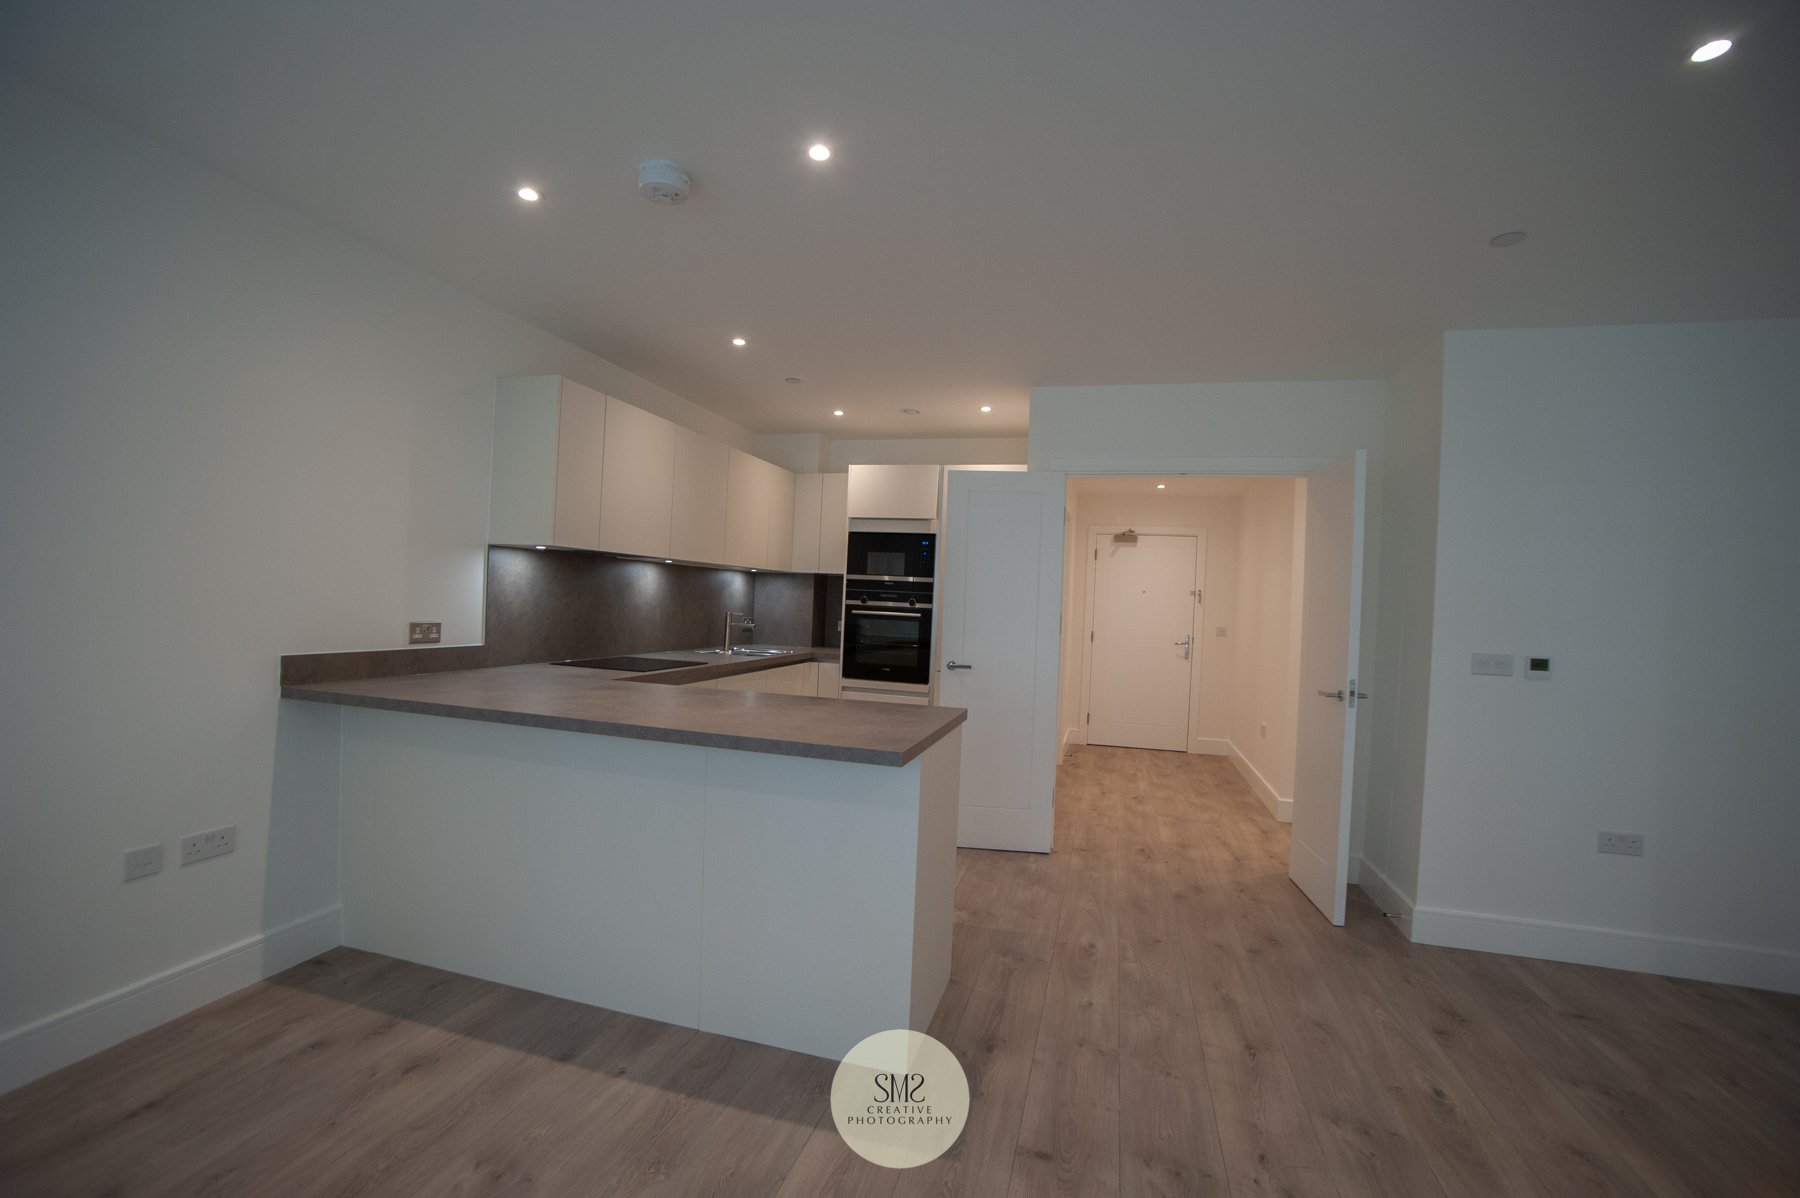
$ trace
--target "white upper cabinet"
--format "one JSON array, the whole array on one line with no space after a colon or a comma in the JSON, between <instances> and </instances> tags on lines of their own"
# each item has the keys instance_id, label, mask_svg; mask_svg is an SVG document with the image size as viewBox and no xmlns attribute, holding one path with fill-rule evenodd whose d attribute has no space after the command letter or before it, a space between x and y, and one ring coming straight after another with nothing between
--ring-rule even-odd
<instances>
[{"instance_id":1,"label":"white upper cabinet","mask_svg":"<svg viewBox=\"0 0 1800 1198\"><path fill-rule=\"evenodd\" d=\"M607 399L602 394L557 376L502 379L497 385L489 542L510 545L551 545L570 548L599 549Z\"/></svg>"},{"instance_id":2,"label":"white upper cabinet","mask_svg":"<svg viewBox=\"0 0 1800 1198\"><path fill-rule=\"evenodd\" d=\"M497 389L489 541L501 545L544 545L758 569L792 570L794 566L795 474L560 376L501 379ZM817 532L807 538L805 552L817 555ZM816 513L819 490L810 492Z\"/></svg>"},{"instance_id":3,"label":"white upper cabinet","mask_svg":"<svg viewBox=\"0 0 1800 1198\"><path fill-rule=\"evenodd\" d=\"M771 463L763 463L766 469L768 543L764 560L761 564L764 568L781 571L794 570L794 512L796 500L796 474Z\"/></svg>"},{"instance_id":4,"label":"white upper cabinet","mask_svg":"<svg viewBox=\"0 0 1800 1198\"><path fill-rule=\"evenodd\" d=\"M795 572L844 573L848 528L847 504L848 474L795 474L792 567Z\"/></svg>"},{"instance_id":5,"label":"white upper cabinet","mask_svg":"<svg viewBox=\"0 0 1800 1198\"><path fill-rule=\"evenodd\" d=\"M674 426L675 456L670 557L685 561L723 564L726 558L726 523L729 461L732 452L727 446L680 426Z\"/></svg>"},{"instance_id":6,"label":"white upper cabinet","mask_svg":"<svg viewBox=\"0 0 1800 1198\"><path fill-rule=\"evenodd\" d=\"M847 513L851 519L906 519L927 520L936 519L941 467L934 465L850 465L848 477Z\"/></svg>"},{"instance_id":7,"label":"white upper cabinet","mask_svg":"<svg viewBox=\"0 0 1800 1198\"><path fill-rule=\"evenodd\" d=\"M819 558L823 474L803 473L795 476L794 487L793 521L791 529L792 543L792 569L796 572L816 572L820 569Z\"/></svg>"},{"instance_id":8,"label":"white upper cabinet","mask_svg":"<svg viewBox=\"0 0 1800 1198\"><path fill-rule=\"evenodd\" d=\"M768 547L768 505L765 497L768 490L762 468L768 464L739 450L731 449L729 453L727 496L725 518L725 563L742 566L760 566L766 558Z\"/></svg>"},{"instance_id":9,"label":"white upper cabinet","mask_svg":"<svg viewBox=\"0 0 1800 1198\"><path fill-rule=\"evenodd\" d=\"M846 568L848 525L848 475L843 473L821 474L821 497L817 561L817 572L843 575Z\"/></svg>"},{"instance_id":10,"label":"white upper cabinet","mask_svg":"<svg viewBox=\"0 0 1800 1198\"><path fill-rule=\"evenodd\" d=\"M600 516L600 546L610 552L661 557L671 554L672 506L676 475L676 426L660 417L610 397L606 401L606 421Z\"/></svg>"}]
</instances>

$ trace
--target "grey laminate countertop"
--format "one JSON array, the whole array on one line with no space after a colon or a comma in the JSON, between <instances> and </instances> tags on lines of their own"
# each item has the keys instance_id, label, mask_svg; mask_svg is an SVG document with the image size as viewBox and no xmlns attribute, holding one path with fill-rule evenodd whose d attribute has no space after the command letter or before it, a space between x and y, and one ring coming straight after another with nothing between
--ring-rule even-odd
<instances>
[{"instance_id":1,"label":"grey laminate countertop","mask_svg":"<svg viewBox=\"0 0 1800 1198\"><path fill-rule=\"evenodd\" d=\"M445 717L884 766L903 766L966 720L966 710L687 687L679 684L812 661L810 650L801 649L778 657L751 658L672 652L633 655L695 661L691 668L633 674L547 664L510 666L285 686L283 698L394 710Z\"/></svg>"}]
</instances>

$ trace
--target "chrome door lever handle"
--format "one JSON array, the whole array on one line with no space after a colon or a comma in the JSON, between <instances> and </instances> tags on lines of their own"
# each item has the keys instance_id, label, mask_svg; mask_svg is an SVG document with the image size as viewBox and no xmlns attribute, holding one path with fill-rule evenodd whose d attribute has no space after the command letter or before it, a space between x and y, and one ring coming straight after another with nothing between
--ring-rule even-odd
<instances>
[{"instance_id":1,"label":"chrome door lever handle","mask_svg":"<svg viewBox=\"0 0 1800 1198\"><path fill-rule=\"evenodd\" d=\"M1320 690L1316 692L1319 696L1341 701L1345 700L1345 692L1342 690L1330 691Z\"/></svg>"},{"instance_id":2,"label":"chrome door lever handle","mask_svg":"<svg viewBox=\"0 0 1800 1198\"><path fill-rule=\"evenodd\" d=\"M959 663L954 660L946 661L944 668L951 671L958 670L969 670L973 668L971 664L965 663Z\"/></svg>"}]
</instances>

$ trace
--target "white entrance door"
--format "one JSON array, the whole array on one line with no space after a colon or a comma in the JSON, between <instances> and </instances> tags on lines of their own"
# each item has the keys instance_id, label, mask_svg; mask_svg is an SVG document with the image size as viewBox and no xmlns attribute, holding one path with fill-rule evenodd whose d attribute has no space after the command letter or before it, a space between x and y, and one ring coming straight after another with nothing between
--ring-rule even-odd
<instances>
[{"instance_id":1,"label":"white entrance door","mask_svg":"<svg viewBox=\"0 0 1800 1198\"><path fill-rule=\"evenodd\" d=\"M1363 549L1365 453L1359 450L1307 475L1299 713L1289 876L1333 924L1344 924L1355 748L1359 645Z\"/></svg>"},{"instance_id":2,"label":"white entrance door","mask_svg":"<svg viewBox=\"0 0 1800 1198\"><path fill-rule=\"evenodd\" d=\"M1091 548L1090 635L1087 658L1087 743L1185 752L1188 746L1190 705L1196 644L1195 619L1201 546L1197 535L1140 534L1130 540L1118 540L1108 533L1098 533Z\"/></svg>"},{"instance_id":3,"label":"white entrance door","mask_svg":"<svg viewBox=\"0 0 1800 1198\"><path fill-rule=\"evenodd\" d=\"M949 472L939 565L939 702L970 711L963 733L959 844L965 847L1049 852L1052 838L1052 800L1055 776L1063 521L1066 481L1062 473L959 471Z\"/></svg>"}]
</instances>

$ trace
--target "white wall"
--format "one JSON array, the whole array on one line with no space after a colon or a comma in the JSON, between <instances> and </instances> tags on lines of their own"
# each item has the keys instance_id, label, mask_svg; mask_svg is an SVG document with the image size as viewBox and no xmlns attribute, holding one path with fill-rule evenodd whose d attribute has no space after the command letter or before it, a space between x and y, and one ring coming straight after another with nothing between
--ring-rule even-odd
<instances>
[{"instance_id":1,"label":"white wall","mask_svg":"<svg viewBox=\"0 0 1800 1198\"><path fill-rule=\"evenodd\" d=\"M1420 938L1800 990L1800 808L1795 739L1800 707L1791 650L1800 577L1800 320L1451 334L1446 339L1434 629L1415 934ZM1469 655L1480 650L1552 657L1552 680L1471 677ZM1600 829L1645 833L1648 853L1640 859L1595 854Z\"/></svg>"},{"instance_id":2,"label":"white wall","mask_svg":"<svg viewBox=\"0 0 1800 1198\"><path fill-rule=\"evenodd\" d=\"M1061 742L1084 743L1083 670L1087 642L1090 571L1094 534L1099 528L1196 529L1205 534L1204 610L1196 626L1194 685L1190 703L1189 742L1197 751L1222 752L1230 734L1230 714L1236 680L1235 641L1214 636L1216 626L1235 627L1238 555L1239 502L1237 498L1172 495L1163 498L1100 494L1076 494L1066 551L1065 608L1061 694Z\"/></svg>"},{"instance_id":3,"label":"white wall","mask_svg":"<svg viewBox=\"0 0 1800 1198\"><path fill-rule=\"evenodd\" d=\"M1001 465L1023 463L1027 459L1025 438L990 438L827 440L825 449L826 463L824 469L829 472L844 472L852 464L917 464L964 465L987 464Z\"/></svg>"},{"instance_id":4,"label":"white wall","mask_svg":"<svg viewBox=\"0 0 1800 1198\"><path fill-rule=\"evenodd\" d=\"M1385 651L1371 663L1368 691L1381 697L1377 733L1372 739L1359 875L1362 886L1409 929L1418 880L1419 834L1423 808L1433 606L1436 578L1437 513L1444 355L1441 339L1411 358L1390 382L1385 427L1383 488L1384 542L1378 640Z\"/></svg>"},{"instance_id":5,"label":"white wall","mask_svg":"<svg viewBox=\"0 0 1800 1198\"><path fill-rule=\"evenodd\" d=\"M239 186L27 85L5 82L0 97L0 305L7 351L0 357L0 541L8 566L0 601L8 680L0 695L7 793L0 814L0 1089L208 998L297 952L336 940L337 809L302 789L292 769L336 729L329 713L277 713L278 654L399 645L408 618L443 620L448 643L479 640L494 380L508 374L559 372L741 445L756 443L746 431ZM238 826L237 852L187 869L175 864L177 838L226 823ZM160 840L171 855L161 875L122 885L122 853ZM171 969L179 974L95 1008L82 1005Z\"/></svg>"},{"instance_id":6,"label":"white wall","mask_svg":"<svg viewBox=\"0 0 1800 1198\"><path fill-rule=\"evenodd\" d=\"M1304 481L1295 479L1259 479L1252 482L1241 503L1235 667L1229 701L1229 737L1241 769L1247 769L1257 792L1280 819L1291 819L1294 782L1305 525Z\"/></svg>"}]
</instances>

